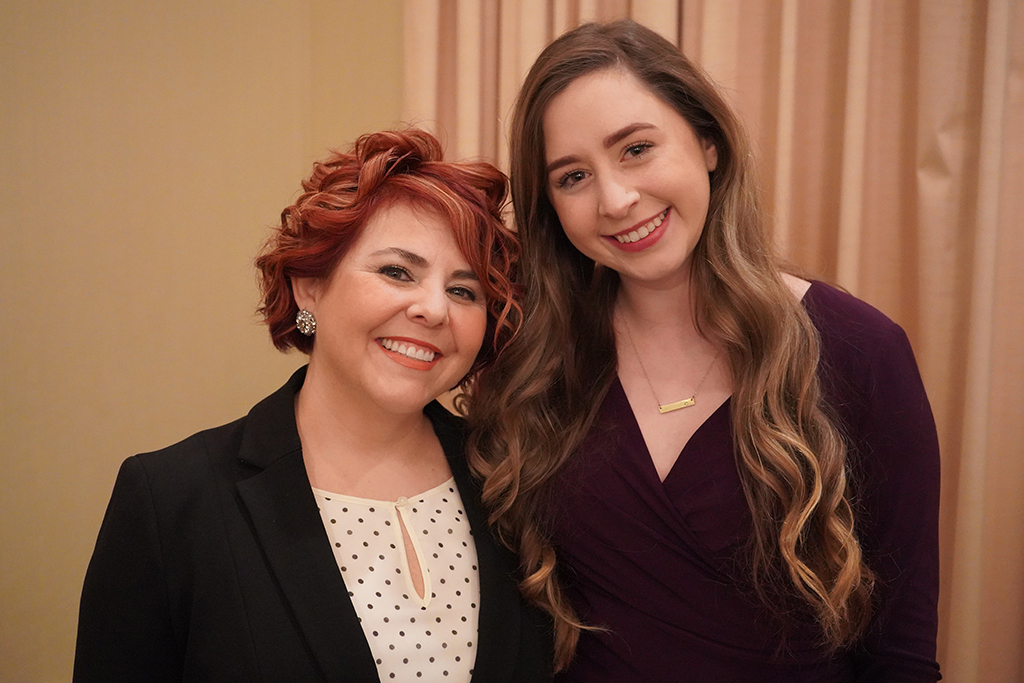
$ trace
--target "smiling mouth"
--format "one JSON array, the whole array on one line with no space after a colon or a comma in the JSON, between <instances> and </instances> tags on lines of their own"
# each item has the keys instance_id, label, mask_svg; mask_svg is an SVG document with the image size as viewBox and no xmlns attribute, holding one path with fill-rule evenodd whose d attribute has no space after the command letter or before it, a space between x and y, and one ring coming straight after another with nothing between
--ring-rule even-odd
<instances>
[{"instance_id":1,"label":"smiling mouth","mask_svg":"<svg viewBox=\"0 0 1024 683\"><path fill-rule=\"evenodd\" d=\"M398 341L388 338L380 338L379 342L383 348L411 359L427 362L432 362L436 356L441 355L432 350L420 347L405 341Z\"/></svg>"},{"instance_id":2,"label":"smiling mouth","mask_svg":"<svg viewBox=\"0 0 1024 683\"><path fill-rule=\"evenodd\" d=\"M670 209L666 209L649 221L639 227L626 232L617 234L610 236L622 244L627 244L637 242L649 236L656 228L660 226L665 219Z\"/></svg>"}]
</instances>

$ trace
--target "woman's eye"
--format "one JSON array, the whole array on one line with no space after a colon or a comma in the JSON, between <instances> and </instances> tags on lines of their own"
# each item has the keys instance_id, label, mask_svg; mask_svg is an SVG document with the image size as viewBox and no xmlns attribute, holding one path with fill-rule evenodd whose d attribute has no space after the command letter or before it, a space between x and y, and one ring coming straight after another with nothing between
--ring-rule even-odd
<instances>
[{"instance_id":1,"label":"woman's eye","mask_svg":"<svg viewBox=\"0 0 1024 683\"><path fill-rule=\"evenodd\" d=\"M406 281L411 280L411 277L408 271L404 268L400 266L390 265L379 268L378 272L386 277L397 280Z\"/></svg>"},{"instance_id":2,"label":"woman's eye","mask_svg":"<svg viewBox=\"0 0 1024 683\"><path fill-rule=\"evenodd\" d=\"M653 145L648 142L641 142L630 145L624 149L624 156L628 158L636 158L641 156L647 152Z\"/></svg>"},{"instance_id":3,"label":"woman's eye","mask_svg":"<svg viewBox=\"0 0 1024 683\"><path fill-rule=\"evenodd\" d=\"M558 188L570 188L582 181L586 178L586 172L579 170L575 170L564 174L560 178L557 183Z\"/></svg>"},{"instance_id":4,"label":"woman's eye","mask_svg":"<svg viewBox=\"0 0 1024 683\"><path fill-rule=\"evenodd\" d=\"M456 297L467 301L474 302L477 300L477 294L472 288L461 286L453 286L448 289L448 292L452 295Z\"/></svg>"}]
</instances>

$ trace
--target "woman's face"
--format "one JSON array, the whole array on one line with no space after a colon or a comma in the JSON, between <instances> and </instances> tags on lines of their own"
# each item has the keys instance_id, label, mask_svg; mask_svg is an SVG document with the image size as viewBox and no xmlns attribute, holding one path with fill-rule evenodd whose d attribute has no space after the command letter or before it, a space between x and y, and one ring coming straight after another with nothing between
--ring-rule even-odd
<instances>
[{"instance_id":1,"label":"woman's face","mask_svg":"<svg viewBox=\"0 0 1024 683\"><path fill-rule=\"evenodd\" d=\"M690 258L703 229L710 196L709 174L717 165L717 150L713 144L700 140L686 120L627 71L608 68L579 77L553 99L542 116L548 195L569 240L587 257L619 272L625 285L631 282L666 288L688 279Z\"/></svg>"},{"instance_id":2,"label":"woman's face","mask_svg":"<svg viewBox=\"0 0 1024 683\"><path fill-rule=\"evenodd\" d=\"M357 405L369 401L394 414L420 411L428 402L457 384L469 370L481 346L487 322L485 294L468 261L458 249L451 228L431 212L403 203L379 209L327 280L297 280L294 288L298 307L310 309L317 321L314 346L310 356L310 371L324 374L334 390Z\"/></svg>"}]
</instances>

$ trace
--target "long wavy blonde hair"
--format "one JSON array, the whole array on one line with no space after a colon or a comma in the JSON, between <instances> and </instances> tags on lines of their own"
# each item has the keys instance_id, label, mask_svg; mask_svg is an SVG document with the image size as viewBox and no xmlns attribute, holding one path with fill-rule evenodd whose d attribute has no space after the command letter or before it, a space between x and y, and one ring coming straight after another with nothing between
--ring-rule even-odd
<instances>
[{"instance_id":1,"label":"long wavy blonde hair","mask_svg":"<svg viewBox=\"0 0 1024 683\"><path fill-rule=\"evenodd\" d=\"M631 21L583 25L558 38L540 54L521 89L512 120L511 177L517 229L523 246L521 277L525 290L523 327L495 364L483 371L472 394L470 464L484 480L483 496L492 511L491 521L503 541L521 556L524 594L555 617L557 668L570 661L582 627L557 581L555 549L542 522L546 485L582 442L616 373L615 342L611 316L619 282L617 274L596 265L571 245L546 194L543 116L549 103L577 77L603 69L625 69L679 113L703 140L713 142L718 153L707 220L692 259L693 290L698 293L693 313L698 331L726 351L734 385L731 406L737 468L753 519L745 556L753 589L768 606L800 603L818 620L825 643L837 649L857 641L868 625L874 576L862 558L851 501L845 442L824 400L817 375L820 354L817 330L782 278L784 268L772 252L767 222L759 209L746 134L712 81L662 37Z\"/></svg>"}]
</instances>

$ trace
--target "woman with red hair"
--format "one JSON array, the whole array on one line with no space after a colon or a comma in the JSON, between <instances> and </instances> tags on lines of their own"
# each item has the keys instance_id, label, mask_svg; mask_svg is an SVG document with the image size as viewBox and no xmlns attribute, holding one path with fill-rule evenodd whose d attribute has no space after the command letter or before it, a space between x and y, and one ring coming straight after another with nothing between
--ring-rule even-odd
<instances>
[{"instance_id":1,"label":"woman with red hair","mask_svg":"<svg viewBox=\"0 0 1024 683\"><path fill-rule=\"evenodd\" d=\"M500 218L507 191L504 175L486 163L444 163L438 142L426 132L411 130L364 135L351 150L319 162L258 258L264 315L276 347L307 352L310 363L238 421L197 434L167 449L129 458L121 468L84 583L74 681L375 681L382 680L535 681L550 678L552 658L549 621L523 603L516 588L516 558L493 540L463 456L463 423L433 400L437 395L471 380L515 335L520 316L509 280L519 246Z\"/></svg>"}]
</instances>

